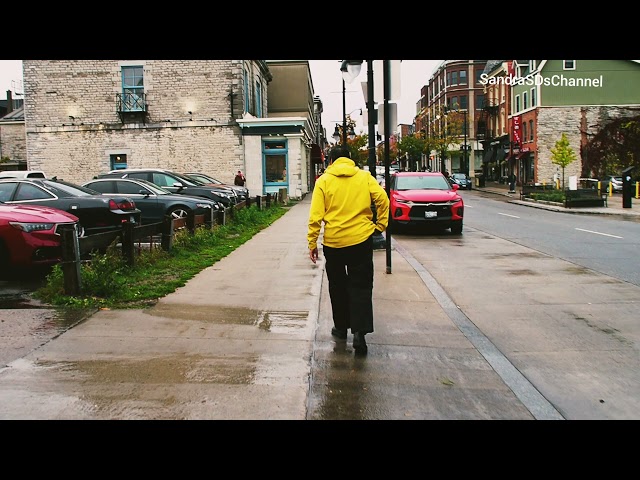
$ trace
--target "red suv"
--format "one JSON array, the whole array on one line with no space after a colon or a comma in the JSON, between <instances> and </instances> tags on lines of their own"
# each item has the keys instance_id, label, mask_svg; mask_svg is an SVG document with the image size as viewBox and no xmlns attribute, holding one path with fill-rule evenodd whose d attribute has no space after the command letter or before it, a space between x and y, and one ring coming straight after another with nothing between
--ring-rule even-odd
<instances>
[{"instance_id":1,"label":"red suv","mask_svg":"<svg viewBox=\"0 0 640 480\"><path fill-rule=\"evenodd\" d=\"M444 229L450 229L453 234L461 234L463 229L463 223L464 205L462 197L458 194L459 184L451 183L441 172L398 172L390 176L390 226L395 227L402 225L418 225L431 226Z\"/></svg>"}]
</instances>

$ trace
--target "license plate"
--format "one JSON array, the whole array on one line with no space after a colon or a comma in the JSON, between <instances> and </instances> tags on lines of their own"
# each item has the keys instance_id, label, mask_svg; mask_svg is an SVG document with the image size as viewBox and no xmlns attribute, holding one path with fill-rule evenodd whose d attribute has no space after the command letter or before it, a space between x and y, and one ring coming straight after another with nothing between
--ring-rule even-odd
<instances>
[{"instance_id":1,"label":"license plate","mask_svg":"<svg viewBox=\"0 0 640 480\"><path fill-rule=\"evenodd\" d=\"M437 212L433 211L426 211L425 214L425 218L433 218L437 217Z\"/></svg>"}]
</instances>

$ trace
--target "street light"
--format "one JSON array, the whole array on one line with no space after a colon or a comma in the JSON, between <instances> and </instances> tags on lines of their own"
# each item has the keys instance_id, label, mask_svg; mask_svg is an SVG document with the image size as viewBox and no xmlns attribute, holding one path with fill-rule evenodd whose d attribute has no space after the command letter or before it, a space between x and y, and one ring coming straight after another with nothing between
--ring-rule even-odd
<instances>
[{"instance_id":1,"label":"street light","mask_svg":"<svg viewBox=\"0 0 640 480\"><path fill-rule=\"evenodd\" d=\"M333 134L332 137L336 143L336 144L340 142L342 136L341 135L340 127L337 123ZM352 140L354 139L356 135L354 130L353 125L349 125L349 126L346 133L349 139ZM344 141L343 139L343 143L344 145Z\"/></svg>"},{"instance_id":2,"label":"street light","mask_svg":"<svg viewBox=\"0 0 640 480\"><path fill-rule=\"evenodd\" d=\"M347 146L347 136L348 134L352 140L355 136L355 131L352 136L351 132L347 132L346 93L346 83L350 83L360 74L361 68L362 60L342 60L340 69L342 73L342 90L343 112L343 145ZM353 127L351 127L351 131L353 131Z\"/></svg>"}]
</instances>

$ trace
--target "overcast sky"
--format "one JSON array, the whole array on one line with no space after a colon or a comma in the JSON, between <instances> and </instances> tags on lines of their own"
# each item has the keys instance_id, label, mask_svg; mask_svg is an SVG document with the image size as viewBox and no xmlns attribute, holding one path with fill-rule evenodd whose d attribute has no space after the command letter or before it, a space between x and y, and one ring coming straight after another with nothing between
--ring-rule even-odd
<instances>
[{"instance_id":1,"label":"overcast sky","mask_svg":"<svg viewBox=\"0 0 640 480\"><path fill-rule=\"evenodd\" d=\"M323 104L322 122L330 138L337 123L342 123L342 76L340 70L340 60L309 60L315 95L320 97ZM427 84L429 78L441 60L405 60L400 63L401 96L398 102L398 123L411 124L416 112L416 104L419 100L421 87ZM350 113L357 124L356 133L367 132L368 128L356 109L366 109L361 83L367 79L367 65L365 61L359 76L350 84L346 84L346 113ZM22 79L22 62L18 60L0 60L0 99L6 99L6 91L10 89L15 92Z\"/></svg>"}]
</instances>

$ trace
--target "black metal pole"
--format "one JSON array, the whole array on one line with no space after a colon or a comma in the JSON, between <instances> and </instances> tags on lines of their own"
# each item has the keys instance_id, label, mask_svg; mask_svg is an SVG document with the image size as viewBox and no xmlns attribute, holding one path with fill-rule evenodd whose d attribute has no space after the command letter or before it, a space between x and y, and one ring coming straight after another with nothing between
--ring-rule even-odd
<instances>
[{"instance_id":1,"label":"black metal pole","mask_svg":"<svg viewBox=\"0 0 640 480\"><path fill-rule=\"evenodd\" d=\"M383 79L384 101L384 122L385 138L384 142L385 150L385 185L387 194L390 199L390 180L389 176L390 172L390 158L389 154L390 144L389 142L391 129L390 120L389 102L390 92L390 60L383 60ZM387 266L386 273L391 274L391 234L390 229L387 229L386 242L386 252ZM388 215L392 215L390 211Z\"/></svg>"},{"instance_id":2,"label":"black metal pole","mask_svg":"<svg viewBox=\"0 0 640 480\"><path fill-rule=\"evenodd\" d=\"M464 167L467 177L469 177L469 172L470 170L468 162L467 151L467 117L468 113L466 110L464 113Z\"/></svg>"},{"instance_id":3,"label":"black metal pole","mask_svg":"<svg viewBox=\"0 0 640 480\"><path fill-rule=\"evenodd\" d=\"M376 115L374 97L374 83L373 60L367 60L367 96L368 128L368 163L370 174L375 178L377 178L376 166L375 133ZM374 249L384 249L386 246L386 240L382 233L376 231L373 236L373 243ZM377 214L374 203L372 206L374 223L377 219Z\"/></svg>"},{"instance_id":4,"label":"black metal pole","mask_svg":"<svg viewBox=\"0 0 640 480\"><path fill-rule=\"evenodd\" d=\"M374 88L374 83L373 60L367 60L367 100L368 124L368 164L370 173L375 177L376 175L376 162L375 139L375 128L376 120L375 115Z\"/></svg>"},{"instance_id":5,"label":"black metal pole","mask_svg":"<svg viewBox=\"0 0 640 480\"><path fill-rule=\"evenodd\" d=\"M343 146L346 147L347 145L347 139L346 116L346 87L344 78L343 77L342 84L342 90L343 112L343 119L342 140Z\"/></svg>"}]
</instances>

